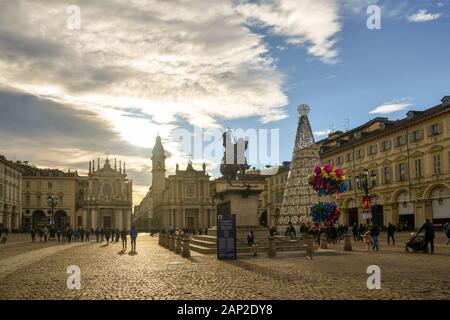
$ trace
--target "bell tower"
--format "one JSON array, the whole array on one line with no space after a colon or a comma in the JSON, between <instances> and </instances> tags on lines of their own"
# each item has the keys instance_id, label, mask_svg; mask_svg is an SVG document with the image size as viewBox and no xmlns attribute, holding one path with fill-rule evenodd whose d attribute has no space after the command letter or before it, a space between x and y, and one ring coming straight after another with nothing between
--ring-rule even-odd
<instances>
[{"instance_id":1,"label":"bell tower","mask_svg":"<svg viewBox=\"0 0 450 320\"><path fill-rule=\"evenodd\" d=\"M156 138L155 144L153 148L152 155L152 192L154 204L160 200L163 192L165 188L165 171L166 173L165 165L165 161L166 157L164 148L161 141L161 137L158 135Z\"/></svg>"}]
</instances>

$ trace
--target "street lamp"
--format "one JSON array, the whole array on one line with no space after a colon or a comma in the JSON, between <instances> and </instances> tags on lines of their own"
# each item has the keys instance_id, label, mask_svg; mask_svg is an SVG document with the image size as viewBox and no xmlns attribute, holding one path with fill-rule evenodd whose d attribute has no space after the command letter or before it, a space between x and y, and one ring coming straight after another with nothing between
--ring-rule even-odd
<instances>
[{"instance_id":1,"label":"street lamp","mask_svg":"<svg viewBox=\"0 0 450 320\"><path fill-rule=\"evenodd\" d=\"M356 185L358 189L364 192L365 198L369 198L369 192L375 187L376 179L376 175L374 172L370 173L366 168L360 175L355 177ZM369 219L367 219L367 223L369 223Z\"/></svg>"},{"instance_id":2,"label":"street lamp","mask_svg":"<svg viewBox=\"0 0 450 320\"><path fill-rule=\"evenodd\" d=\"M49 207L51 208L52 220L52 226L54 229L55 225L54 216L55 207L57 206L58 202L58 198L53 194L51 194L47 199Z\"/></svg>"}]
</instances>

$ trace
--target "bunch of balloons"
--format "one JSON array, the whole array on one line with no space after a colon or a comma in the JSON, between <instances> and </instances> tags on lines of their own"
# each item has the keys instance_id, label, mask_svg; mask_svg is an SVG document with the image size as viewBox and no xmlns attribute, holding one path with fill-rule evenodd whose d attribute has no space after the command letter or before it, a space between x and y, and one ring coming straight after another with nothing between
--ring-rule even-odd
<instances>
[{"instance_id":1,"label":"bunch of balloons","mask_svg":"<svg viewBox=\"0 0 450 320\"><path fill-rule=\"evenodd\" d=\"M332 203L326 203L320 202L317 204L312 206L311 209L311 214L314 224L318 224L322 222L326 222L329 224L333 224L337 222L340 216L340 209L338 209L336 204Z\"/></svg>"},{"instance_id":2,"label":"bunch of balloons","mask_svg":"<svg viewBox=\"0 0 450 320\"><path fill-rule=\"evenodd\" d=\"M309 183L319 196L336 194L343 193L347 190L348 186L347 178L341 168L333 168L332 164L328 164L323 167L318 165L314 168L314 172L308 178Z\"/></svg>"}]
</instances>

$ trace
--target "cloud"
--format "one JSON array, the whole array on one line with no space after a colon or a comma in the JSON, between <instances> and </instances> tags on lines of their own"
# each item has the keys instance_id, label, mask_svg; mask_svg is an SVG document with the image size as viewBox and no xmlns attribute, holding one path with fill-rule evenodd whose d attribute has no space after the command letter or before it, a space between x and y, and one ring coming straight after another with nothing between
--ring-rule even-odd
<instances>
[{"instance_id":1,"label":"cloud","mask_svg":"<svg viewBox=\"0 0 450 320\"><path fill-rule=\"evenodd\" d=\"M337 61L338 55L338 51L335 47L337 40L335 36L341 29L341 25L339 21L339 6L336 0L304 0L300 1L294 0L269 0L256 3L247 2L238 6L238 10L243 16L247 18L247 23L253 26L269 27L273 33L287 38L287 42L296 45L306 45L309 54L318 58L327 63L333 63Z\"/></svg>"},{"instance_id":2,"label":"cloud","mask_svg":"<svg viewBox=\"0 0 450 320\"><path fill-rule=\"evenodd\" d=\"M408 17L408 21L411 22L426 22L438 19L443 15L439 13L434 14L430 13L425 9L421 9L416 13L409 16Z\"/></svg>"},{"instance_id":3,"label":"cloud","mask_svg":"<svg viewBox=\"0 0 450 320\"><path fill-rule=\"evenodd\" d=\"M389 102L383 104L379 106L378 106L368 113L371 114L387 114L397 112L405 109L413 105L412 100L412 99L408 97L404 97L404 98L399 99Z\"/></svg>"}]
</instances>

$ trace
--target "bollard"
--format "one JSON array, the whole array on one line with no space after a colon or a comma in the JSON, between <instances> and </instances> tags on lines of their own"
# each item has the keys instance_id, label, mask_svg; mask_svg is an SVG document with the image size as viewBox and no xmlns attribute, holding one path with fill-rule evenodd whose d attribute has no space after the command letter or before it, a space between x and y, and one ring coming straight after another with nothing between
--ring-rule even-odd
<instances>
[{"instance_id":1,"label":"bollard","mask_svg":"<svg viewBox=\"0 0 450 320\"><path fill-rule=\"evenodd\" d=\"M328 249L327 242L327 238L328 238L327 234L323 233L320 236L320 248L323 249Z\"/></svg>"},{"instance_id":2,"label":"bollard","mask_svg":"<svg viewBox=\"0 0 450 320\"><path fill-rule=\"evenodd\" d=\"M276 248L275 237L269 237L268 240L268 256L271 257L275 257L276 255Z\"/></svg>"},{"instance_id":3,"label":"bollard","mask_svg":"<svg viewBox=\"0 0 450 320\"><path fill-rule=\"evenodd\" d=\"M344 251L352 251L352 245L351 243L352 239L352 235L350 234L345 234L344 237Z\"/></svg>"},{"instance_id":4,"label":"bollard","mask_svg":"<svg viewBox=\"0 0 450 320\"><path fill-rule=\"evenodd\" d=\"M169 247L169 234L166 234L164 240L164 246L167 250Z\"/></svg>"},{"instance_id":5,"label":"bollard","mask_svg":"<svg viewBox=\"0 0 450 320\"><path fill-rule=\"evenodd\" d=\"M314 237L311 235L306 235L304 240L306 247L306 252L308 257L312 257L314 252Z\"/></svg>"},{"instance_id":6,"label":"bollard","mask_svg":"<svg viewBox=\"0 0 450 320\"><path fill-rule=\"evenodd\" d=\"M170 238L170 249L171 251L175 251L175 236L171 235Z\"/></svg>"},{"instance_id":7,"label":"bollard","mask_svg":"<svg viewBox=\"0 0 450 320\"><path fill-rule=\"evenodd\" d=\"M189 234L186 234L183 240L183 245L182 256L185 257L190 257L190 249L189 245L190 241L189 238Z\"/></svg>"},{"instance_id":8,"label":"bollard","mask_svg":"<svg viewBox=\"0 0 450 320\"><path fill-rule=\"evenodd\" d=\"M158 243L161 247L162 246L163 240L162 241L163 235L164 234L159 233L158 238Z\"/></svg>"},{"instance_id":9,"label":"bollard","mask_svg":"<svg viewBox=\"0 0 450 320\"><path fill-rule=\"evenodd\" d=\"M180 254L182 252L181 245L181 238L182 237L178 236L176 238L176 243L175 252L176 254Z\"/></svg>"}]
</instances>

